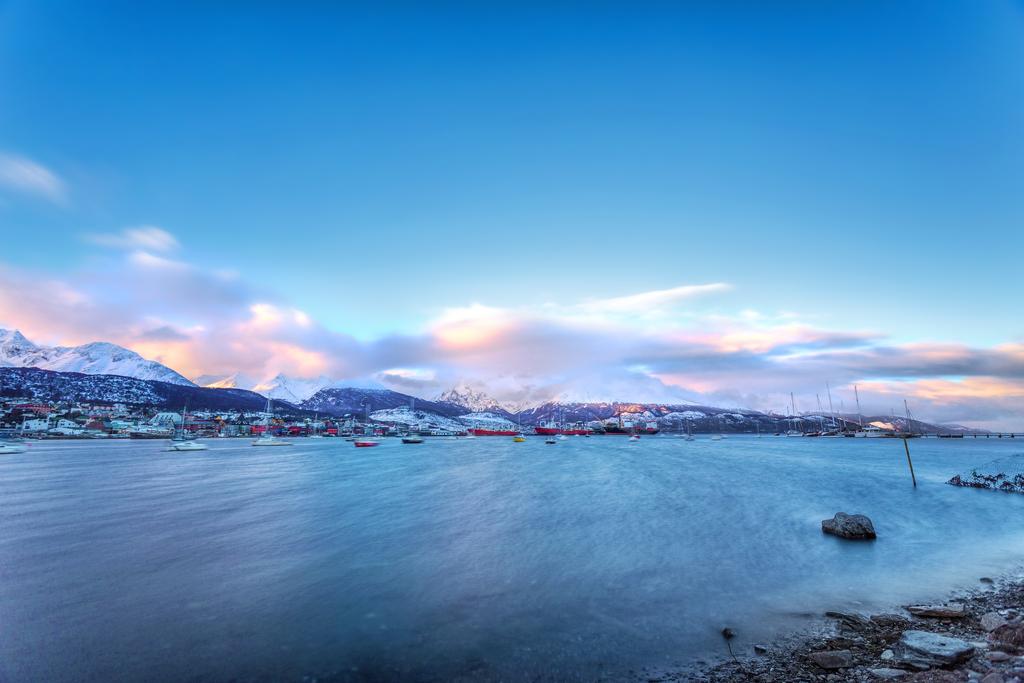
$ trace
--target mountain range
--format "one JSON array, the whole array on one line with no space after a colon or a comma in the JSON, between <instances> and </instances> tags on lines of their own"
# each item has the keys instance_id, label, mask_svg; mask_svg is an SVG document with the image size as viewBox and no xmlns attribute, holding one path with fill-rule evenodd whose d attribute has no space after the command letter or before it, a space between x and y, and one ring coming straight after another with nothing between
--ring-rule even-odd
<instances>
[{"instance_id":1,"label":"mountain range","mask_svg":"<svg viewBox=\"0 0 1024 683\"><path fill-rule=\"evenodd\" d=\"M0 395L30 397L38 400L122 403L179 409L183 404L215 410L262 410L268 397L274 399L279 410L318 413L335 417L400 411L429 414L448 419L513 422L528 426L553 421L574 423L610 419L625 414L637 421L656 421L663 429L680 430L688 424L695 431L707 432L781 431L790 427L785 417L758 412L698 405L615 402L551 401L520 410L512 410L468 383L459 384L429 400L383 388L345 386L324 376L311 380L294 378L281 374L261 383L243 375L201 376L193 382L166 366L112 343L98 342L69 347L35 345L16 330L0 330ZM896 418L899 427L937 431L938 426ZM893 420L884 416L865 418L866 422L888 422ZM944 426L942 430L970 431L965 428ZM824 417L803 416L803 420L828 420Z\"/></svg>"}]
</instances>

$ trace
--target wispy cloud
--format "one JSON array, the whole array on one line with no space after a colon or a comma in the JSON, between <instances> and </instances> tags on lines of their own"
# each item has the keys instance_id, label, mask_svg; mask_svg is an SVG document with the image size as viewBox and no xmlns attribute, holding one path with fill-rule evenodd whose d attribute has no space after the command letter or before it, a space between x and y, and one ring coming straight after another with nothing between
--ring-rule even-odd
<instances>
[{"instance_id":1,"label":"wispy cloud","mask_svg":"<svg viewBox=\"0 0 1024 683\"><path fill-rule=\"evenodd\" d=\"M84 236L87 241L97 245L116 249L167 252L175 250L180 246L178 241L174 235L160 227L149 225L127 228L117 233L91 233Z\"/></svg>"},{"instance_id":2,"label":"wispy cloud","mask_svg":"<svg viewBox=\"0 0 1024 683\"><path fill-rule=\"evenodd\" d=\"M4 188L9 191L36 197L60 205L66 203L67 197L67 192L65 183L57 174L41 164L25 157L0 152L0 188Z\"/></svg>"},{"instance_id":3,"label":"wispy cloud","mask_svg":"<svg viewBox=\"0 0 1024 683\"><path fill-rule=\"evenodd\" d=\"M600 312L631 313L643 313L675 306L698 297L729 291L732 286L726 283L711 283L698 285L684 285L671 288L584 302L578 306L584 310Z\"/></svg>"}]
</instances>

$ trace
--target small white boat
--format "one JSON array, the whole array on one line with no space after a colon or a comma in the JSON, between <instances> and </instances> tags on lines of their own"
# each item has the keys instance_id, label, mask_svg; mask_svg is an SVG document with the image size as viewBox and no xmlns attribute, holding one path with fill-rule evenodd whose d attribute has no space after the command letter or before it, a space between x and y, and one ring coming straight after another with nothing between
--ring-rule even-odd
<instances>
[{"instance_id":1,"label":"small white boat","mask_svg":"<svg viewBox=\"0 0 1024 683\"><path fill-rule=\"evenodd\" d=\"M628 439L628 441L633 442L638 441L640 440L640 436L635 434L631 435Z\"/></svg>"},{"instance_id":2,"label":"small white boat","mask_svg":"<svg viewBox=\"0 0 1024 683\"><path fill-rule=\"evenodd\" d=\"M722 435L711 435L710 440L714 441L718 441L722 439Z\"/></svg>"},{"instance_id":3,"label":"small white boat","mask_svg":"<svg viewBox=\"0 0 1024 683\"><path fill-rule=\"evenodd\" d=\"M293 445L291 443L268 434L265 434L256 439L252 442L252 446L268 447L287 446Z\"/></svg>"},{"instance_id":4,"label":"small white boat","mask_svg":"<svg viewBox=\"0 0 1024 683\"><path fill-rule=\"evenodd\" d=\"M401 438L402 444L422 444L425 440L423 438L417 435L410 435Z\"/></svg>"},{"instance_id":5,"label":"small white boat","mask_svg":"<svg viewBox=\"0 0 1024 683\"><path fill-rule=\"evenodd\" d=\"M0 454L6 455L7 454L18 454L26 452L27 449L25 445L17 442L0 442Z\"/></svg>"},{"instance_id":6,"label":"small white boat","mask_svg":"<svg viewBox=\"0 0 1024 683\"><path fill-rule=\"evenodd\" d=\"M552 445L554 445L558 442L553 438L549 438L545 440L545 444Z\"/></svg>"},{"instance_id":7,"label":"small white boat","mask_svg":"<svg viewBox=\"0 0 1024 683\"><path fill-rule=\"evenodd\" d=\"M568 437L564 434L559 434L556 438L561 441L567 440Z\"/></svg>"},{"instance_id":8,"label":"small white boat","mask_svg":"<svg viewBox=\"0 0 1024 683\"><path fill-rule=\"evenodd\" d=\"M167 451L204 451L208 449L207 445L191 440L186 440L182 441L173 441Z\"/></svg>"},{"instance_id":9,"label":"small white boat","mask_svg":"<svg viewBox=\"0 0 1024 683\"><path fill-rule=\"evenodd\" d=\"M463 437L466 439L475 439L477 438L474 434L470 433L468 433Z\"/></svg>"}]
</instances>

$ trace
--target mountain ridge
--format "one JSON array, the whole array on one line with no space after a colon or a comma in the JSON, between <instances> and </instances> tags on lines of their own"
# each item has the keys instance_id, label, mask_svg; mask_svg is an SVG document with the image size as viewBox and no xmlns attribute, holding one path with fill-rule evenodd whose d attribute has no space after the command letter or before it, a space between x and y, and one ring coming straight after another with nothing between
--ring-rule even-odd
<instances>
[{"instance_id":1,"label":"mountain ridge","mask_svg":"<svg viewBox=\"0 0 1024 683\"><path fill-rule=\"evenodd\" d=\"M77 346L41 346L30 341L17 330L0 329L0 367L38 368L44 370L63 372L77 372L90 375L117 375L143 380L163 381L188 386L197 385L172 369L156 361L146 359L134 351L109 342L92 342Z\"/></svg>"}]
</instances>

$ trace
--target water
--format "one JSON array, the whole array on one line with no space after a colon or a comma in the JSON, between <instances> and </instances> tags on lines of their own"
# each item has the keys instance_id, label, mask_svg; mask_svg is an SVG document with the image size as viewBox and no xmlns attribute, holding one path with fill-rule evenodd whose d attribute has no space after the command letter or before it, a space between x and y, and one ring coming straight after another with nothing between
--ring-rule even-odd
<instances>
[{"instance_id":1,"label":"water","mask_svg":"<svg viewBox=\"0 0 1024 683\"><path fill-rule=\"evenodd\" d=\"M719 630L727 624L738 632L738 648L802 627L825 609L877 607L944 596L949 589L1015 568L1024 547L1024 496L944 486L949 476L997 457L1024 452L1024 441L918 440L911 443L920 487L912 490L901 440L731 438L718 442L657 437L630 443L618 437L572 438L550 447L537 438L519 445L503 438L401 444L393 439L374 449L358 449L340 439L302 440L287 449L257 449L240 440L213 440L208 452L168 453L161 442L50 442L0 460L0 679L5 681L158 680L470 680L616 680L639 668L675 666L723 654ZM820 520L840 510L871 515L881 538L873 543L850 543L820 534Z\"/></svg>"}]
</instances>

